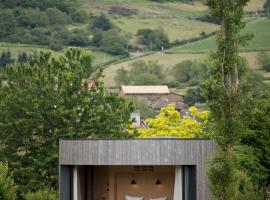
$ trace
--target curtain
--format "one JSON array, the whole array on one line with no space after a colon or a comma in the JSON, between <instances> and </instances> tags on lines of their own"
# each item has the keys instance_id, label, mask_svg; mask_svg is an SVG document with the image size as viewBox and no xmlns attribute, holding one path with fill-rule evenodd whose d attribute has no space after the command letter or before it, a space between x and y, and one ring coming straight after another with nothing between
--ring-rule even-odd
<instances>
[{"instance_id":1,"label":"curtain","mask_svg":"<svg viewBox=\"0 0 270 200\"><path fill-rule=\"evenodd\" d=\"M79 167L75 166L73 168L73 200L79 200L78 195L78 191L79 193L78 187L79 185L78 184L79 182L78 177L79 179L78 174L78 168Z\"/></svg>"},{"instance_id":2,"label":"curtain","mask_svg":"<svg viewBox=\"0 0 270 200\"><path fill-rule=\"evenodd\" d=\"M183 200L183 184L182 186L183 182L183 170L182 166L176 166L175 169L175 177L174 194L174 200Z\"/></svg>"}]
</instances>

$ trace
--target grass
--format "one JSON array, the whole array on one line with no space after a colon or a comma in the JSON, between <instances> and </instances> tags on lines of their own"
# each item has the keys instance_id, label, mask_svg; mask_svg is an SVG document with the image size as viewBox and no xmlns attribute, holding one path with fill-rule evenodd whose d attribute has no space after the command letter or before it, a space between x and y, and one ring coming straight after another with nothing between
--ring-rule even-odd
<instances>
[{"instance_id":1,"label":"grass","mask_svg":"<svg viewBox=\"0 0 270 200\"><path fill-rule=\"evenodd\" d=\"M0 52L9 50L11 53L13 58L16 59L17 59L19 54L23 52L26 52L27 54L31 54L35 52L38 53L42 51L43 52L50 52L52 56L59 56L64 54L67 49L61 50L63 51L58 52L48 49L48 48L36 45L19 44L9 43L0 43ZM105 63L115 58L115 57L105 53L98 51L92 51L89 49L84 48L83 50L89 53L93 56L93 64L96 65L100 65L103 63Z\"/></svg>"},{"instance_id":2,"label":"grass","mask_svg":"<svg viewBox=\"0 0 270 200\"><path fill-rule=\"evenodd\" d=\"M217 25L213 24L190 20L189 17L196 16L200 16L204 15L207 8L200 2L195 2L193 5L181 2L165 3L158 3L148 0L118 0L117 4L112 0L80 0L82 7L85 11L97 14L104 12L108 15L115 25L119 27L129 35L132 39L133 43L137 42L135 38L136 38L136 34L139 29L147 28L156 29L161 27L165 30L169 37L170 41L187 39L199 36L199 34L203 31L207 33L217 30ZM124 16L113 14L108 13L111 6L115 6L118 5L137 10L138 14L131 16Z\"/></svg>"},{"instance_id":3,"label":"grass","mask_svg":"<svg viewBox=\"0 0 270 200\"><path fill-rule=\"evenodd\" d=\"M152 61L157 61L164 66L164 71L169 72L171 67L180 62L186 60L194 60L202 57L204 55L202 54L171 54L157 53L151 55L136 59L128 61L107 67L104 71L104 76L105 74L104 80L105 86L110 87L115 87L116 85L114 78L116 75L117 70L121 68L122 67L129 71L130 68L130 64L137 60Z\"/></svg>"},{"instance_id":4,"label":"grass","mask_svg":"<svg viewBox=\"0 0 270 200\"><path fill-rule=\"evenodd\" d=\"M263 18L264 19L257 20L247 24L247 26L244 31L244 33L250 33L254 34L254 38L250 41L246 47L242 47L241 50L245 51L260 50L270 49L270 39L269 41L270 35L270 21L269 19ZM211 37L200 41L177 47L171 49L170 52L206 52L210 50L212 50L216 48L215 37Z\"/></svg>"},{"instance_id":5,"label":"grass","mask_svg":"<svg viewBox=\"0 0 270 200\"><path fill-rule=\"evenodd\" d=\"M114 78L116 75L117 70L121 68L122 67L127 70L131 69L130 68L130 64L135 61L137 60L152 61L157 61L164 66L165 73L166 71L169 80L171 78L170 73L169 74L171 68L176 64L183 61L188 60L194 60L203 59L207 56L206 55L205 53L198 53L200 54L192 53L182 53L172 54L156 53L148 56L143 57L120 63L109 66L104 70L104 76L105 74L104 80L105 86L109 87L113 87L117 86L114 80ZM257 62L257 52L244 52L240 55L246 58L250 68L257 70L265 77L270 77L270 73L266 73L263 71L259 71L259 66ZM180 92L185 92L187 88L183 88Z\"/></svg>"}]
</instances>

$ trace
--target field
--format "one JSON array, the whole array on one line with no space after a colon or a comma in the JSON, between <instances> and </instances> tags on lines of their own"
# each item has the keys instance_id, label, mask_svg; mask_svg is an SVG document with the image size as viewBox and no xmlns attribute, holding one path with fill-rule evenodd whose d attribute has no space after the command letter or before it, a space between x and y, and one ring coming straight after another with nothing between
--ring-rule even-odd
<instances>
[{"instance_id":1,"label":"field","mask_svg":"<svg viewBox=\"0 0 270 200\"><path fill-rule=\"evenodd\" d=\"M0 52L9 50L11 53L14 59L17 59L19 54L23 52L26 52L27 54L31 54L35 52L38 53L42 51L43 52L50 52L52 56L59 56L64 54L67 49L57 52L51 50L45 47L34 45L21 44L5 43L0 43ZM82 49L85 51L89 53L93 56L93 64L96 65L101 65L102 63L106 63L116 57L114 57L108 54L98 51L92 51L88 49Z\"/></svg>"},{"instance_id":2,"label":"field","mask_svg":"<svg viewBox=\"0 0 270 200\"><path fill-rule=\"evenodd\" d=\"M120 63L113 65L107 67L104 71L104 76L105 74L104 80L105 86L110 87L115 87L116 85L114 78L116 74L116 71L122 67L129 71L130 67L130 64L135 61L137 60L152 61L158 61L158 63L163 65L166 72L167 72L168 78L170 78L170 74L169 72L172 67L176 64L185 60L191 60L206 59L207 55L208 54L202 53L185 53L171 54L158 53L150 55L140 58L134 59ZM258 70L259 67L257 61L257 52L244 52L240 54L247 59L249 66L253 69ZM266 73L262 71L259 71L266 77L270 77L270 73Z\"/></svg>"},{"instance_id":3,"label":"field","mask_svg":"<svg viewBox=\"0 0 270 200\"><path fill-rule=\"evenodd\" d=\"M270 20L265 18L248 23L247 26L243 32L246 33L252 33L254 36L251 41L250 40L248 44L246 47L242 47L241 50L245 51L260 50L270 49ZM170 52L206 52L208 51L216 48L215 40L215 36L207 39L192 43L182 46L173 48L168 51Z\"/></svg>"}]
</instances>

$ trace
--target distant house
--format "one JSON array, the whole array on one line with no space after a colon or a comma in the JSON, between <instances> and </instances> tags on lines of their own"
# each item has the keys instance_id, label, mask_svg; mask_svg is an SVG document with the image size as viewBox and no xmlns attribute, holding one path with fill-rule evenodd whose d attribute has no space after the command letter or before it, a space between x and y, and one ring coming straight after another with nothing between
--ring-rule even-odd
<instances>
[{"instance_id":1,"label":"distant house","mask_svg":"<svg viewBox=\"0 0 270 200\"><path fill-rule=\"evenodd\" d=\"M174 104L177 111L178 109L179 113L181 110L185 108L184 100L184 96L179 94L174 93L171 93L164 95L159 98L159 99L152 101L149 105L151 108L157 112L160 112L161 109L168 106L170 104Z\"/></svg>"},{"instance_id":2,"label":"distant house","mask_svg":"<svg viewBox=\"0 0 270 200\"><path fill-rule=\"evenodd\" d=\"M170 94L170 92L168 86L164 85L160 85L158 86L121 86L120 95L127 97L137 98L137 99L145 101L151 101L166 95Z\"/></svg>"}]
</instances>

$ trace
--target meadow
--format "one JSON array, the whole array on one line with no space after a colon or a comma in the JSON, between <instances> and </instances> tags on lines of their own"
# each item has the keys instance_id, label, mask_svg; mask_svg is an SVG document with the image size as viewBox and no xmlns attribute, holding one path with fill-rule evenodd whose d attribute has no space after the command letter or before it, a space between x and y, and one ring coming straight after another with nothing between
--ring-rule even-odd
<instances>
[{"instance_id":1,"label":"meadow","mask_svg":"<svg viewBox=\"0 0 270 200\"><path fill-rule=\"evenodd\" d=\"M242 51L246 51L269 50L270 48L270 19L264 18L260 19L258 19L247 24L246 28L243 32L243 34L253 34L254 36L248 43L248 45L244 47L240 47ZM209 38L192 43L170 49L168 52L188 52L192 53L197 52L206 52L210 50L212 50L216 48L215 38L214 36Z\"/></svg>"}]
</instances>

